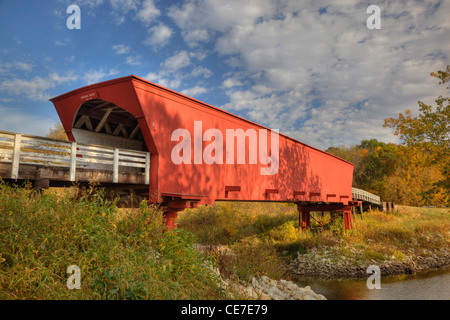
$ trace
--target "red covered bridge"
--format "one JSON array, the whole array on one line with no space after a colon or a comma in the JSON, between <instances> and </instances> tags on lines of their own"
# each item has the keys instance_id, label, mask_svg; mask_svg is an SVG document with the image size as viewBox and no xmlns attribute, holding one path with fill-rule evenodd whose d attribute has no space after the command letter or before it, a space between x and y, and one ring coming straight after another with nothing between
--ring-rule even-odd
<instances>
[{"instance_id":1,"label":"red covered bridge","mask_svg":"<svg viewBox=\"0 0 450 320\"><path fill-rule=\"evenodd\" d=\"M149 201L164 206L167 224L173 227L177 212L189 207L195 207L199 204L210 204L222 200L295 202L298 206L303 228L310 227L310 211L328 211L343 212L345 229L351 228L352 189L353 165L333 155L312 147L272 130L197 100L132 75L83 87L51 99L57 111L69 139L75 142L150 152Z\"/></svg>"}]
</instances>

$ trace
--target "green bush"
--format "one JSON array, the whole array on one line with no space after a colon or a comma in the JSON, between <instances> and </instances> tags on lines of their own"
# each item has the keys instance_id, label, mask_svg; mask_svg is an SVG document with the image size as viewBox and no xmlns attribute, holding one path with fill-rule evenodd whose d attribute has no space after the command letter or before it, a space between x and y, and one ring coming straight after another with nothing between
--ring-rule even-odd
<instances>
[{"instance_id":1,"label":"green bush","mask_svg":"<svg viewBox=\"0 0 450 320\"><path fill-rule=\"evenodd\" d=\"M293 242L298 238L298 234L299 230L295 227L296 222L294 221L288 221L277 227L270 230L269 229L268 235L270 238L276 241L287 242Z\"/></svg>"},{"instance_id":2,"label":"green bush","mask_svg":"<svg viewBox=\"0 0 450 320\"><path fill-rule=\"evenodd\" d=\"M101 190L87 189L80 192L80 197L74 197L73 193L61 191L37 194L29 187L22 188L11 187L0 181L0 299L218 299L225 298L226 294L220 286L217 278L209 267L212 263L210 258L199 253L192 247L193 237L186 232L165 232L162 211L143 202L140 209L128 211L119 210L113 201L106 199ZM81 270L81 289L68 290L66 283L69 276L66 272L69 265L78 265Z\"/></svg>"}]
</instances>

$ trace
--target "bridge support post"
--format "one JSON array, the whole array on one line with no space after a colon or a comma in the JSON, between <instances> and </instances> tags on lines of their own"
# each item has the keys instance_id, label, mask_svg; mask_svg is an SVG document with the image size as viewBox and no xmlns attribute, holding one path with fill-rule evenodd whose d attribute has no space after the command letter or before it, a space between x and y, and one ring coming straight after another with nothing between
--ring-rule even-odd
<instances>
[{"instance_id":1,"label":"bridge support post","mask_svg":"<svg viewBox=\"0 0 450 320\"><path fill-rule=\"evenodd\" d=\"M171 230L176 228L177 212L181 211L184 209L166 207L165 206L163 214L164 213L165 224L168 230Z\"/></svg>"},{"instance_id":2,"label":"bridge support post","mask_svg":"<svg viewBox=\"0 0 450 320\"><path fill-rule=\"evenodd\" d=\"M305 229L310 229L311 227L310 215L310 211L302 211L302 215L301 226L303 231L307 230Z\"/></svg>"},{"instance_id":3,"label":"bridge support post","mask_svg":"<svg viewBox=\"0 0 450 320\"><path fill-rule=\"evenodd\" d=\"M297 204L299 216L299 228L301 227L303 231L307 229L310 229L311 225L310 215L310 211L308 210L304 210L300 204Z\"/></svg>"},{"instance_id":4,"label":"bridge support post","mask_svg":"<svg viewBox=\"0 0 450 320\"><path fill-rule=\"evenodd\" d=\"M352 228L351 211L343 211L344 225L344 229L347 230L353 229Z\"/></svg>"}]
</instances>

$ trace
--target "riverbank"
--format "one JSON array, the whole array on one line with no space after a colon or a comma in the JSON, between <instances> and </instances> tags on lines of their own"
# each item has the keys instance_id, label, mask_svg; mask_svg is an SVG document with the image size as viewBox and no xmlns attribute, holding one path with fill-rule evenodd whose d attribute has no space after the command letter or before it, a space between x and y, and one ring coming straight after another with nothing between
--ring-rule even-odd
<instances>
[{"instance_id":1,"label":"riverbank","mask_svg":"<svg viewBox=\"0 0 450 320\"><path fill-rule=\"evenodd\" d=\"M305 278L336 279L351 279L366 278L370 275L367 272L368 267L372 265L376 265L380 268L381 276L392 276L406 274L413 274L419 272L443 268L450 266L450 253L447 249L443 248L437 253L433 253L427 256L407 256L400 260L393 258L388 260L378 261L373 260L363 261L349 257L340 255L341 250L336 250L336 248L324 248L320 250L312 250L309 254L299 255L287 265L288 272L293 275ZM348 249L356 255L360 254L357 250Z\"/></svg>"},{"instance_id":2,"label":"riverbank","mask_svg":"<svg viewBox=\"0 0 450 320\"><path fill-rule=\"evenodd\" d=\"M235 274L242 279L248 279L256 275L265 275L275 279L288 279L298 277L320 279L347 279L368 278L367 267L371 265L378 265L383 276L407 274L444 267L450 265L450 214L448 208L421 208L398 206L398 211L387 213L378 212L366 213L353 219L353 230L345 232L339 219L321 230L314 220L312 226L313 230L303 231L298 229L298 214L295 207L283 204L224 203L187 211L180 215L179 227L194 233L199 243L211 245L221 249L211 252L218 262L221 272L228 274ZM316 214L315 219L325 223L328 217Z\"/></svg>"}]
</instances>

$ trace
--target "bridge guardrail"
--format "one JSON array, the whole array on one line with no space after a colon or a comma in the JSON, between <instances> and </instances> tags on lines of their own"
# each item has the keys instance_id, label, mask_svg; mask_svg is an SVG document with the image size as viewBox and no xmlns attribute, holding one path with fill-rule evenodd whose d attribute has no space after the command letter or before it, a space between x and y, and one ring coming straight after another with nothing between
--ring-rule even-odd
<instances>
[{"instance_id":1,"label":"bridge guardrail","mask_svg":"<svg viewBox=\"0 0 450 320\"><path fill-rule=\"evenodd\" d=\"M353 199L358 200L360 200L370 202L379 205L381 205L380 197L376 195L361 189L355 188L352 187L352 195Z\"/></svg>"},{"instance_id":2,"label":"bridge guardrail","mask_svg":"<svg viewBox=\"0 0 450 320\"><path fill-rule=\"evenodd\" d=\"M112 169L113 173L113 183L118 183L120 167L134 168L143 169L145 173L145 184L149 184L150 162L150 153L148 152L86 144L48 138L23 134L0 131L0 162L12 163L10 178L15 179L19 178L19 168L20 164L31 165L42 165L54 167L66 167L70 168L69 181L75 181L76 173L77 168L82 168L91 169L98 165Z\"/></svg>"}]
</instances>

